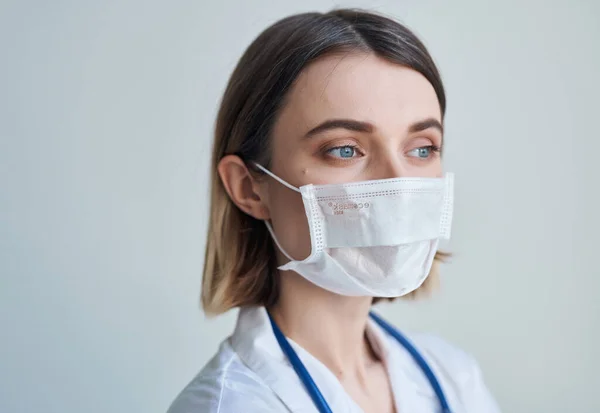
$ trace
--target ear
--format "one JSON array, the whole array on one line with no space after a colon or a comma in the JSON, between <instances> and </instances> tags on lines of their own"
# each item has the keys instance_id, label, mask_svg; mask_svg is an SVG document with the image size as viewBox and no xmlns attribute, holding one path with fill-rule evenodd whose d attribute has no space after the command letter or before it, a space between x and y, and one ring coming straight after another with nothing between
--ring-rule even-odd
<instances>
[{"instance_id":1,"label":"ear","mask_svg":"<svg viewBox=\"0 0 600 413\"><path fill-rule=\"evenodd\" d=\"M261 186L251 174L247 167L238 155L227 155L221 159L218 165L217 170L226 191L230 198L238 208L247 214L259 220L267 220L271 218L263 196L261 198Z\"/></svg>"}]
</instances>

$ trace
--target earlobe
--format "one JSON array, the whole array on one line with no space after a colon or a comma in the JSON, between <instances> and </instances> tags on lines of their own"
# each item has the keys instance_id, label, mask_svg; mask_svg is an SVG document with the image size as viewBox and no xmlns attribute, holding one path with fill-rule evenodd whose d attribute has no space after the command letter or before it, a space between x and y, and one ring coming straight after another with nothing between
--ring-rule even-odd
<instances>
[{"instance_id":1,"label":"earlobe","mask_svg":"<svg viewBox=\"0 0 600 413\"><path fill-rule=\"evenodd\" d=\"M267 206L262 197L259 184L248 169L246 165L238 155L227 155L221 159L217 166L217 170L224 187L231 200L240 210L253 217L260 220L268 220L270 218Z\"/></svg>"}]
</instances>

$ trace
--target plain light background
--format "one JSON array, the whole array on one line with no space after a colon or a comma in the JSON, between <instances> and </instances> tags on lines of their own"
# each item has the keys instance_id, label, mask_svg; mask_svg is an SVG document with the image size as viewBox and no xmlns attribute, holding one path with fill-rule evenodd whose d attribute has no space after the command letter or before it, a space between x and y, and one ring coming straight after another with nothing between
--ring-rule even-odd
<instances>
[{"instance_id":1,"label":"plain light background","mask_svg":"<svg viewBox=\"0 0 600 413\"><path fill-rule=\"evenodd\" d=\"M235 312L207 321L200 311L198 299L207 223L209 161L214 117L224 86L238 58L257 34L273 22L289 14L344 6L363 6L397 17L420 35L441 68L448 95L446 166L457 178L455 225L450 250L455 253L455 261L444 269L443 290L430 302L387 304L381 311L399 327L435 332L478 357L488 384L505 412L600 412L600 345L599 194L600 1L523 1L439 0L330 2L325 0L117 1L52 1L4 1L0 2L0 412L53 413L164 412L177 393L195 375L233 328Z\"/></svg>"}]
</instances>

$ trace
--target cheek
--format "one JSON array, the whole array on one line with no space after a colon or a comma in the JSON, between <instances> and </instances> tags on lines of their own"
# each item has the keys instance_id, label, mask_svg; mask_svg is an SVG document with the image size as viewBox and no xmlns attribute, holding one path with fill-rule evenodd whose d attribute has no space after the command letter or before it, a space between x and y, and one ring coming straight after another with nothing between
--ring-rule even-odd
<instances>
[{"instance_id":1,"label":"cheek","mask_svg":"<svg viewBox=\"0 0 600 413\"><path fill-rule=\"evenodd\" d=\"M430 169L428 169L428 175L425 176L427 177L443 177L444 172L443 169L442 164L440 159L438 157L438 160L431 165Z\"/></svg>"},{"instance_id":2,"label":"cheek","mask_svg":"<svg viewBox=\"0 0 600 413\"><path fill-rule=\"evenodd\" d=\"M431 178L442 177L444 173L440 157L430 162L421 163L420 161L416 162L409 162L409 166L407 167L406 174L407 177L418 177Z\"/></svg>"},{"instance_id":3,"label":"cheek","mask_svg":"<svg viewBox=\"0 0 600 413\"><path fill-rule=\"evenodd\" d=\"M310 253L311 247L309 230L305 211L301 195L284 187L279 188L272 188L269 194L269 210L271 218L271 222L276 236L279 242L288 254L297 260L305 259ZM284 257L284 263L288 260Z\"/></svg>"}]
</instances>

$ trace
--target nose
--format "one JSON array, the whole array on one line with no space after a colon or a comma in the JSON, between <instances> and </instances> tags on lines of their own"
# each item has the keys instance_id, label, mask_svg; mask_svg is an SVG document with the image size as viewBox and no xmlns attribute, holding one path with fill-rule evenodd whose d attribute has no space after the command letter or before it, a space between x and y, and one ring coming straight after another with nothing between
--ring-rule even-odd
<instances>
[{"instance_id":1,"label":"nose","mask_svg":"<svg viewBox=\"0 0 600 413\"><path fill-rule=\"evenodd\" d=\"M380 155L373 166L373 175L372 179L377 179L400 178L409 176L409 171L407 166L398 155L398 154L391 151L386 151L386 153Z\"/></svg>"}]
</instances>

